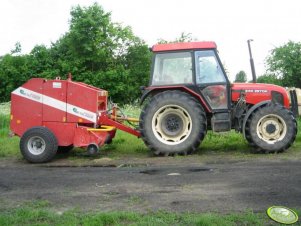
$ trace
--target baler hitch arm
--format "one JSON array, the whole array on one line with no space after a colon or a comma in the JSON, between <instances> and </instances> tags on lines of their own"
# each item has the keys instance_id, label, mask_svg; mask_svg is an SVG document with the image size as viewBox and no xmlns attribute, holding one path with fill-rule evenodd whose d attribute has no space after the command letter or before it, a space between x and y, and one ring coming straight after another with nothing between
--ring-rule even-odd
<instances>
[{"instance_id":1,"label":"baler hitch arm","mask_svg":"<svg viewBox=\"0 0 301 226\"><path fill-rule=\"evenodd\" d=\"M101 127L110 126L115 127L115 128L131 134L135 136L139 137L141 136L139 131L131 127L124 124L124 122L128 122L129 124L134 123L139 123L139 119L135 118L129 117L123 114L118 107L117 104L112 104L112 106L111 113L108 113L108 112L100 114L99 119L99 125L101 125Z\"/></svg>"}]
</instances>

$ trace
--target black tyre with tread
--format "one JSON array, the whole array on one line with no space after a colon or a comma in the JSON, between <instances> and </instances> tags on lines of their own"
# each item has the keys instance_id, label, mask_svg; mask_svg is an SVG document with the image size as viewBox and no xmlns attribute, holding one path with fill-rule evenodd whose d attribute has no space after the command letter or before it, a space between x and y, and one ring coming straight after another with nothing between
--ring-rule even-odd
<instances>
[{"instance_id":1,"label":"black tyre with tread","mask_svg":"<svg viewBox=\"0 0 301 226\"><path fill-rule=\"evenodd\" d=\"M267 153L282 152L289 148L293 143L296 137L297 131L297 123L291 111L287 110L284 106L277 104L271 103L256 110L250 117L247 122L245 134L246 134L246 138L250 145L256 149L255 152L263 152Z\"/></svg>"},{"instance_id":2,"label":"black tyre with tread","mask_svg":"<svg viewBox=\"0 0 301 226\"><path fill-rule=\"evenodd\" d=\"M176 154L190 154L196 150L206 135L207 127L207 122L206 115L201 104L189 94L176 90L171 91L169 90L158 94L152 97L148 103L141 112L139 125L142 138L145 143L155 155L164 155L166 156Z\"/></svg>"},{"instance_id":3,"label":"black tyre with tread","mask_svg":"<svg viewBox=\"0 0 301 226\"><path fill-rule=\"evenodd\" d=\"M33 127L27 130L23 135L20 140L20 149L23 156L26 160L32 163L40 163L47 162L53 159L57 152L58 146L57 140L53 133L47 128L46 127L42 127L38 126L40 127Z\"/></svg>"},{"instance_id":4,"label":"black tyre with tread","mask_svg":"<svg viewBox=\"0 0 301 226\"><path fill-rule=\"evenodd\" d=\"M86 149L87 149L87 151L88 155L92 156L96 156L99 152L99 150L100 150L98 145L94 143L92 143L88 145Z\"/></svg>"}]
</instances>

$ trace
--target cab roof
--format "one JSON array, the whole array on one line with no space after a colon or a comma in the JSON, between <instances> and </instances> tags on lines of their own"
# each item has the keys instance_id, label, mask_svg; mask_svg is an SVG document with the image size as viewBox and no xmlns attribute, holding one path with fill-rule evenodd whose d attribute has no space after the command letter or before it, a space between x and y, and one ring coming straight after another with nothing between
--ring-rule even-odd
<instances>
[{"instance_id":1,"label":"cab roof","mask_svg":"<svg viewBox=\"0 0 301 226\"><path fill-rule=\"evenodd\" d=\"M184 50L203 49L216 49L217 47L215 42L209 41L204 41L202 42L188 42L176 43L158 44L153 46L152 49L153 52L160 52L169 51Z\"/></svg>"}]
</instances>

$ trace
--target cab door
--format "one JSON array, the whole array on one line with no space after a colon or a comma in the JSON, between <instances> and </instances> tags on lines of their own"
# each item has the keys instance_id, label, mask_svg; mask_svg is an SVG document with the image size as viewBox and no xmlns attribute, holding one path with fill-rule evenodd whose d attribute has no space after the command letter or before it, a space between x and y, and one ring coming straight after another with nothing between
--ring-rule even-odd
<instances>
[{"instance_id":1,"label":"cab door","mask_svg":"<svg viewBox=\"0 0 301 226\"><path fill-rule=\"evenodd\" d=\"M196 75L195 80L196 78L196 84L199 90L208 103L211 108L213 112L228 111L229 109L229 97L230 95L229 90L230 84L224 71L220 63L218 56L216 55L216 51L212 50L205 50L203 51L196 51L195 54Z\"/></svg>"},{"instance_id":2,"label":"cab door","mask_svg":"<svg viewBox=\"0 0 301 226\"><path fill-rule=\"evenodd\" d=\"M223 132L231 130L232 124L231 120L230 103L230 84L218 57L215 50L206 50L202 51L195 51L195 63L196 67L195 74L195 79L197 88L201 94L205 99L209 105L212 111L211 124L211 129L216 132Z\"/></svg>"}]
</instances>

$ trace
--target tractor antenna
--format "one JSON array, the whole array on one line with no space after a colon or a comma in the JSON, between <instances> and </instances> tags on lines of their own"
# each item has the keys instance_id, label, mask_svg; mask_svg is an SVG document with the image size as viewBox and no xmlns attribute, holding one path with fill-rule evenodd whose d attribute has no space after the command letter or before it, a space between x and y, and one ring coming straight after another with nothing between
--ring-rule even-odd
<instances>
[{"instance_id":1,"label":"tractor antenna","mask_svg":"<svg viewBox=\"0 0 301 226\"><path fill-rule=\"evenodd\" d=\"M247 40L249 52L250 58L251 71L252 73L253 83L256 83L256 74L255 70L254 61L252 55L251 47L250 42L254 40L250 39L248 40Z\"/></svg>"}]
</instances>

